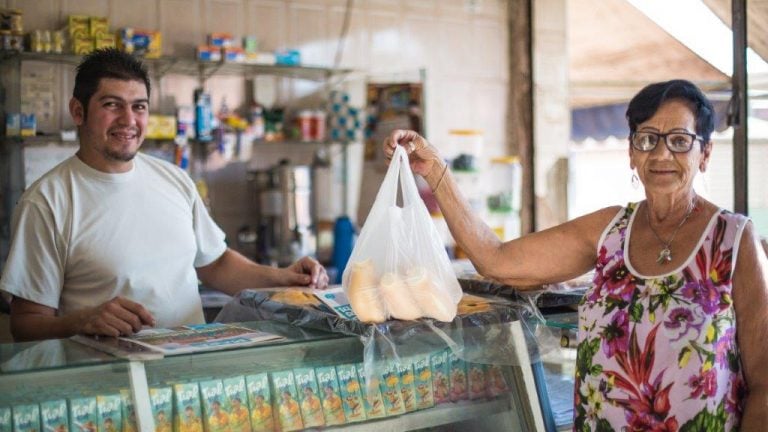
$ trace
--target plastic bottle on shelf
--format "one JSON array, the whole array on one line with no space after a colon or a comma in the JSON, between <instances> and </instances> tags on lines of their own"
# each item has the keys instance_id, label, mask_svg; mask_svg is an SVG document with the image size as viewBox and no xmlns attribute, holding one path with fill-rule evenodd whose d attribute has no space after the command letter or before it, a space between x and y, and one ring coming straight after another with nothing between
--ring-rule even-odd
<instances>
[{"instance_id":1,"label":"plastic bottle on shelf","mask_svg":"<svg viewBox=\"0 0 768 432\"><path fill-rule=\"evenodd\" d=\"M217 116L220 121L222 125L230 114L230 110L228 106L226 101L226 97L223 97L220 104Z\"/></svg>"},{"instance_id":2,"label":"plastic bottle on shelf","mask_svg":"<svg viewBox=\"0 0 768 432\"><path fill-rule=\"evenodd\" d=\"M259 140L264 138L265 130L264 115L264 111L262 106L255 102L252 102L250 106L248 119L253 137L255 139Z\"/></svg>"}]
</instances>

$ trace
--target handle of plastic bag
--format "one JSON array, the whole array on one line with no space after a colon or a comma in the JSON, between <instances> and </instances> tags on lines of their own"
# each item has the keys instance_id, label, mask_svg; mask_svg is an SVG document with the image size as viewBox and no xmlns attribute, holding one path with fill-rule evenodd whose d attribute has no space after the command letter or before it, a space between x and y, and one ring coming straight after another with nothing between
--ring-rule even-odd
<instances>
[{"instance_id":1,"label":"handle of plastic bag","mask_svg":"<svg viewBox=\"0 0 768 432\"><path fill-rule=\"evenodd\" d=\"M391 162L382 184L382 198L393 206L397 204L397 190L398 176L403 199L403 206L409 206L421 199L410 167L408 154L402 146L397 145Z\"/></svg>"}]
</instances>

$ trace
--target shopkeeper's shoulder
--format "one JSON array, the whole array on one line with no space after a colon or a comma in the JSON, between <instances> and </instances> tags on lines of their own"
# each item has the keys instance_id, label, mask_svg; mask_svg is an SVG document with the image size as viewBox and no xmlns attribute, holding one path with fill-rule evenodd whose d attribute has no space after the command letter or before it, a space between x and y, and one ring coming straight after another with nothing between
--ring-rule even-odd
<instances>
[{"instance_id":1,"label":"shopkeeper's shoulder","mask_svg":"<svg viewBox=\"0 0 768 432\"><path fill-rule=\"evenodd\" d=\"M40 200L48 201L58 195L66 192L70 183L68 180L76 170L76 166L78 162L77 156L74 155L64 160L45 173L26 188L19 202L29 201L36 202Z\"/></svg>"},{"instance_id":2,"label":"shopkeeper's shoulder","mask_svg":"<svg viewBox=\"0 0 768 432\"><path fill-rule=\"evenodd\" d=\"M186 190L195 190L194 183L187 172L183 170L179 167L167 161L154 156L139 152L135 158L135 162L140 175L157 177L161 180Z\"/></svg>"}]
</instances>

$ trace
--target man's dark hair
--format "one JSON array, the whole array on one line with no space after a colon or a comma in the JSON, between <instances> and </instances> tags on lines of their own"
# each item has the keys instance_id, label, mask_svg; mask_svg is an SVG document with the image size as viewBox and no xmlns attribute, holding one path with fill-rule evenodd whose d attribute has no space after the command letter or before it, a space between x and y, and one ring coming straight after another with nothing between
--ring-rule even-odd
<instances>
[{"instance_id":1,"label":"man's dark hair","mask_svg":"<svg viewBox=\"0 0 768 432\"><path fill-rule=\"evenodd\" d=\"M674 99L682 100L689 104L695 116L695 133L703 138L701 145L702 150L709 141L714 128L714 110L712 104L696 85L686 80L677 79L668 81L651 84L645 87L633 97L628 106L626 117L629 123L630 133L636 132L638 125L646 121L653 116L664 102Z\"/></svg>"},{"instance_id":2,"label":"man's dark hair","mask_svg":"<svg viewBox=\"0 0 768 432\"><path fill-rule=\"evenodd\" d=\"M87 117L87 108L91 97L96 93L101 79L106 78L129 81L133 80L143 82L146 87L148 98L150 94L150 82L146 68L139 59L123 51L113 48L105 48L96 50L85 56L77 67L73 95L83 106L84 113Z\"/></svg>"}]
</instances>

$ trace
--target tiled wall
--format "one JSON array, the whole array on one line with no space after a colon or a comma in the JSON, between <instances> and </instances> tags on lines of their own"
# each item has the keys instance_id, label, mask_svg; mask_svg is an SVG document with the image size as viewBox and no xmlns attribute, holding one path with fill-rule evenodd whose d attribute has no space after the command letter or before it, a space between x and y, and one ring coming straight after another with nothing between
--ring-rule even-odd
<instances>
[{"instance_id":1,"label":"tiled wall","mask_svg":"<svg viewBox=\"0 0 768 432\"><path fill-rule=\"evenodd\" d=\"M508 74L507 47L507 6L505 0L355 0L353 5L348 35L345 41L341 66L356 70L343 85L353 96L353 104L363 106L364 84L368 79L389 80L418 78L420 69L425 69L426 115L426 131L429 139L446 149L449 129L468 128L484 130L484 157L506 154L504 141ZM195 45L203 43L208 32L227 31L237 36L257 35L262 49L293 48L300 49L305 64L332 66L348 1L343 0L0 0L0 6L23 10L25 30L61 28L70 14L83 14L109 17L112 28L127 26L160 30L163 35L163 50L166 55L193 56ZM152 100L156 110L168 111L174 103L190 103L198 80L188 77L167 76L159 83L155 82L155 97L162 96L162 100ZM206 85L212 94L215 109L225 95L229 106L237 106L242 100L242 81L238 78L212 78ZM314 90L268 79L259 83L259 96L286 103ZM244 211L234 208L222 213L220 222L231 236L236 230ZM61 69L62 90L59 105L63 114L71 92L72 71ZM62 115L59 121L65 127L70 126L68 115ZM238 191L228 186L229 193L247 194L244 188ZM362 171L359 160L353 170Z\"/></svg>"}]
</instances>

